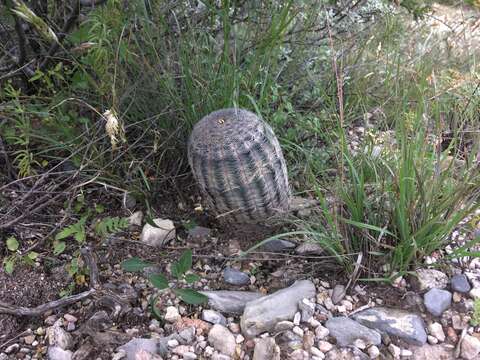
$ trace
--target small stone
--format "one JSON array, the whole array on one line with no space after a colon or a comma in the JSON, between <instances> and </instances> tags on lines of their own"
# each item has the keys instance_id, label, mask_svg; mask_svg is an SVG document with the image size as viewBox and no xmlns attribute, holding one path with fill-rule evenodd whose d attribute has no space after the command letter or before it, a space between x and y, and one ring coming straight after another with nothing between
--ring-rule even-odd
<instances>
[{"instance_id":1,"label":"small stone","mask_svg":"<svg viewBox=\"0 0 480 360\"><path fill-rule=\"evenodd\" d=\"M466 276L463 274L456 274L458 275L454 275L451 279L451 286L454 291L461 293L468 293L471 289L471 287Z\"/></svg>"},{"instance_id":2,"label":"small stone","mask_svg":"<svg viewBox=\"0 0 480 360\"><path fill-rule=\"evenodd\" d=\"M456 343L458 340L458 336L456 332L452 327L448 327L447 330L447 336L451 342Z\"/></svg>"},{"instance_id":3,"label":"small stone","mask_svg":"<svg viewBox=\"0 0 480 360\"><path fill-rule=\"evenodd\" d=\"M452 321L452 327L456 330L463 330L467 325L462 322L462 319L460 315L456 314L454 315L453 315L451 319Z\"/></svg>"},{"instance_id":4,"label":"small stone","mask_svg":"<svg viewBox=\"0 0 480 360\"><path fill-rule=\"evenodd\" d=\"M48 349L48 358L51 360L71 360L73 355L72 351L68 350L65 350L57 346L50 346Z\"/></svg>"},{"instance_id":5,"label":"small stone","mask_svg":"<svg viewBox=\"0 0 480 360\"><path fill-rule=\"evenodd\" d=\"M471 298L476 299L480 299L480 287L478 288L474 288L471 290L470 290L469 294Z\"/></svg>"},{"instance_id":6,"label":"small stone","mask_svg":"<svg viewBox=\"0 0 480 360\"><path fill-rule=\"evenodd\" d=\"M437 316L441 316L444 311L450 307L452 300L452 295L449 291L433 288L427 292L424 296L424 303L426 308L432 315Z\"/></svg>"},{"instance_id":7,"label":"small stone","mask_svg":"<svg viewBox=\"0 0 480 360\"><path fill-rule=\"evenodd\" d=\"M172 353L182 356L184 356L185 353L189 352L190 348L189 346L185 345L180 345L178 346L177 346L172 349Z\"/></svg>"},{"instance_id":8,"label":"small stone","mask_svg":"<svg viewBox=\"0 0 480 360\"><path fill-rule=\"evenodd\" d=\"M72 322L68 322L67 325L66 331L67 330L69 332L70 332L74 331L76 327L75 325L76 324Z\"/></svg>"},{"instance_id":9,"label":"small stone","mask_svg":"<svg viewBox=\"0 0 480 360\"><path fill-rule=\"evenodd\" d=\"M228 324L228 327L231 332L235 333L239 333L241 329L240 330L240 325L237 323L232 323Z\"/></svg>"},{"instance_id":10,"label":"small stone","mask_svg":"<svg viewBox=\"0 0 480 360\"><path fill-rule=\"evenodd\" d=\"M301 312L301 321L303 322L307 322L313 317L315 310L315 304L311 301L307 299L302 299L299 303L299 309Z\"/></svg>"},{"instance_id":11,"label":"small stone","mask_svg":"<svg viewBox=\"0 0 480 360\"><path fill-rule=\"evenodd\" d=\"M322 340L319 340L317 344L318 349L322 352L325 353L329 351L333 348L333 345L330 343L326 341Z\"/></svg>"},{"instance_id":12,"label":"small stone","mask_svg":"<svg viewBox=\"0 0 480 360\"><path fill-rule=\"evenodd\" d=\"M411 351L407 349L402 349L400 353L400 356L403 357L409 357L413 355L412 351Z\"/></svg>"},{"instance_id":13,"label":"small stone","mask_svg":"<svg viewBox=\"0 0 480 360\"><path fill-rule=\"evenodd\" d=\"M127 218L127 220L130 226L136 226L140 227L142 225L143 217L143 212L141 211L135 211L134 213Z\"/></svg>"},{"instance_id":14,"label":"small stone","mask_svg":"<svg viewBox=\"0 0 480 360\"><path fill-rule=\"evenodd\" d=\"M395 359L399 359L401 354L401 349L397 346L393 344L390 344L388 347L388 349L391 354L394 358Z\"/></svg>"},{"instance_id":15,"label":"small stone","mask_svg":"<svg viewBox=\"0 0 480 360\"><path fill-rule=\"evenodd\" d=\"M345 286L341 285L336 285L333 290L331 297L333 304L337 304L344 298L346 293L345 290Z\"/></svg>"},{"instance_id":16,"label":"small stone","mask_svg":"<svg viewBox=\"0 0 480 360\"><path fill-rule=\"evenodd\" d=\"M324 301L324 305L326 309L331 311L332 310L336 307L335 306L332 301L331 298L326 298Z\"/></svg>"},{"instance_id":17,"label":"small stone","mask_svg":"<svg viewBox=\"0 0 480 360\"><path fill-rule=\"evenodd\" d=\"M197 355L195 353L191 352L187 352L183 354L183 359L186 360L195 360L197 359Z\"/></svg>"},{"instance_id":18,"label":"small stone","mask_svg":"<svg viewBox=\"0 0 480 360\"><path fill-rule=\"evenodd\" d=\"M478 359L478 355L480 354L480 340L477 338L473 336L467 335L465 335L461 347L461 356L465 359L469 360L474 359Z\"/></svg>"},{"instance_id":19,"label":"small stone","mask_svg":"<svg viewBox=\"0 0 480 360\"><path fill-rule=\"evenodd\" d=\"M235 338L236 343L239 344L243 343L245 339L241 334L238 334Z\"/></svg>"},{"instance_id":20,"label":"small stone","mask_svg":"<svg viewBox=\"0 0 480 360\"><path fill-rule=\"evenodd\" d=\"M364 350L367 346L365 342L361 339L357 339L353 342L353 346L357 347L359 349Z\"/></svg>"},{"instance_id":21,"label":"small stone","mask_svg":"<svg viewBox=\"0 0 480 360\"><path fill-rule=\"evenodd\" d=\"M313 356L315 356L322 359L324 358L324 354L321 350L316 347L311 347L310 350L310 354Z\"/></svg>"},{"instance_id":22,"label":"small stone","mask_svg":"<svg viewBox=\"0 0 480 360\"><path fill-rule=\"evenodd\" d=\"M4 351L6 354L10 354L14 353L18 351L20 347L20 345L16 343L13 344L7 347Z\"/></svg>"},{"instance_id":23,"label":"small stone","mask_svg":"<svg viewBox=\"0 0 480 360\"><path fill-rule=\"evenodd\" d=\"M30 335L25 337L24 338L24 342L29 345L31 345L35 340L35 335Z\"/></svg>"},{"instance_id":24,"label":"small stone","mask_svg":"<svg viewBox=\"0 0 480 360\"><path fill-rule=\"evenodd\" d=\"M308 322L308 323L311 327L316 328L321 325L320 321L319 321L313 317L311 317Z\"/></svg>"},{"instance_id":25,"label":"small stone","mask_svg":"<svg viewBox=\"0 0 480 360\"><path fill-rule=\"evenodd\" d=\"M41 336L43 336L45 333L45 329L43 327L39 327L35 330L35 334Z\"/></svg>"},{"instance_id":26,"label":"small stone","mask_svg":"<svg viewBox=\"0 0 480 360\"><path fill-rule=\"evenodd\" d=\"M204 227L200 226L196 226L189 230L188 231L188 235L189 239L194 240L204 240L209 238L211 234L211 229Z\"/></svg>"},{"instance_id":27,"label":"small stone","mask_svg":"<svg viewBox=\"0 0 480 360\"><path fill-rule=\"evenodd\" d=\"M56 316L55 315L52 315L48 316L48 317L44 319L44 323L48 325L52 325L54 324L56 320Z\"/></svg>"},{"instance_id":28,"label":"small stone","mask_svg":"<svg viewBox=\"0 0 480 360\"><path fill-rule=\"evenodd\" d=\"M223 275L224 281L228 284L239 286L250 284L250 277L245 273L229 267L228 267L224 269Z\"/></svg>"},{"instance_id":29,"label":"small stone","mask_svg":"<svg viewBox=\"0 0 480 360\"><path fill-rule=\"evenodd\" d=\"M178 340L174 339L171 339L167 341L167 344L169 348L175 348L180 345L179 344Z\"/></svg>"},{"instance_id":30,"label":"small stone","mask_svg":"<svg viewBox=\"0 0 480 360\"><path fill-rule=\"evenodd\" d=\"M445 341L445 333L444 333L442 325L440 323L434 322L436 323L433 323L428 326L428 330L431 335L435 337L438 341L443 342Z\"/></svg>"},{"instance_id":31,"label":"small stone","mask_svg":"<svg viewBox=\"0 0 480 360\"><path fill-rule=\"evenodd\" d=\"M302 337L304 336L304 332L299 326L295 326L292 330L294 334L299 335L297 336Z\"/></svg>"},{"instance_id":32,"label":"small stone","mask_svg":"<svg viewBox=\"0 0 480 360\"><path fill-rule=\"evenodd\" d=\"M66 321L71 322L76 322L77 320L78 319L74 316L70 314L66 314L63 316Z\"/></svg>"},{"instance_id":33,"label":"small stone","mask_svg":"<svg viewBox=\"0 0 480 360\"><path fill-rule=\"evenodd\" d=\"M290 250L295 248L296 244L292 242L286 240L278 239L274 239L262 245L262 250L268 252L281 252Z\"/></svg>"},{"instance_id":34,"label":"small stone","mask_svg":"<svg viewBox=\"0 0 480 360\"><path fill-rule=\"evenodd\" d=\"M140 238L141 241L151 246L160 247L176 237L175 227L173 221L166 219L153 219L153 223L158 226L156 228L148 223L144 225Z\"/></svg>"},{"instance_id":35,"label":"small stone","mask_svg":"<svg viewBox=\"0 0 480 360\"><path fill-rule=\"evenodd\" d=\"M290 354L289 359L294 360L307 360L309 359L309 355L306 351L299 349L297 349Z\"/></svg>"},{"instance_id":36,"label":"small stone","mask_svg":"<svg viewBox=\"0 0 480 360\"><path fill-rule=\"evenodd\" d=\"M195 327L192 326L184 329L180 331L179 332L178 334L181 339L179 340L183 343L187 344L191 344L195 339L195 334L196 330Z\"/></svg>"},{"instance_id":37,"label":"small stone","mask_svg":"<svg viewBox=\"0 0 480 360\"><path fill-rule=\"evenodd\" d=\"M298 246L295 250L295 252L299 255L319 255L323 253L324 251L322 247L318 244L314 243L303 243Z\"/></svg>"},{"instance_id":38,"label":"small stone","mask_svg":"<svg viewBox=\"0 0 480 360\"><path fill-rule=\"evenodd\" d=\"M325 327L321 325L319 325L319 326L315 328L315 338L318 340L322 340L326 338L329 335L330 331Z\"/></svg>"},{"instance_id":39,"label":"small stone","mask_svg":"<svg viewBox=\"0 0 480 360\"><path fill-rule=\"evenodd\" d=\"M435 336L429 335L428 334L427 339L428 343L432 345L438 344L439 341Z\"/></svg>"},{"instance_id":40,"label":"small stone","mask_svg":"<svg viewBox=\"0 0 480 360\"><path fill-rule=\"evenodd\" d=\"M381 337L378 332L358 323L358 322L346 317L336 317L328 320L325 325L331 333L329 334L336 339L339 346L344 347L352 345L356 339L362 339L367 344L380 345L381 341Z\"/></svg>"},{"instance_id":41,"label":"small stone","mask_svg":"<svg viewBox=\"0 0 480 360\"><path fill-rule=\"evenodd\" d=\"M207 309L202 311L202 318L203 320L213 324L220 324L225 326L227 325L227 321L225 317L217 311Z\"/></svg>"},{"instance_id":42,"label":"small stone","mask_svg":"<svg viewBox=\"0 0 480 360\"><path fill-rule=\"evenodd\" d=\"M48 339L48 343L53 346L54 344L64 350L70 349L73 345L73 340L72 336L60 327L61 319L58 319L53 326L47 329L46 335Z\"/></svg>"},{"instance_id":43,"label":"small stone","mask_svg":"<svg viewBox=\"0 0 480 360\"><path fill-rule=\"evenodd\" d=\"M243 313L246 305L248 303L261 298L265 296L261 293L257 292L241 291L226 291L222 290L220 291L200 291L200 293L208 297L208 305L212 308L223 313L232 314L237 314L239 315Z\"/></svg>"},{"instance_id":44,"label":"small stone","mask_svg":"<svg viewBox=\"0 0 480 360\"><path fill-rule=\"evenodd\" d=\"M178 321L181 317L177 308L173 306L168 306L170 307L167 307L165 316L164 317L165 321L172 323L174 323Z\"/></svg>"},{"instance_id":45,"label":"small stone","mask_svg":"<svg viewBox=\"0 0 480 360\"><path fill-rule=\"evenodd\" d=\"M442 289L446 288L448 283L448 279L447 275L438 270L432 269L417 269L416 273L417 277L416 278L416 282L418 286L420 291L434 289L432 288Z\"/></svg>"},{"instance_id":46,"label":"small stone","mask_svg":"<svg viewBox=\"0 0 480 360\"><path fill-rule=\"evenodd\" d=\"M208 341L212 344L215 349L224 354L232 357L235 352L236 345L235 338L231 332L225 327L216 323L210 330L208 336Z\"/></svg>"},{"instance_id":47,"label":"small stone","mask_svg":"<svg viewBox=\"0 0 480 360\"><path fill-rule=\"evenodd\" d=\"M291 330L295 326L293 322L289 321L279 321L275 326L274 330L275 332L279 332L287 330Z\"/></svg>"},{"instance_id":48,"label":"small stone","mask_svg":"<svg viewBox=\"0 0 480 360\"><path fill-rule=\"evenodd\" d=\"M301 320L301 314L302 313L298 312L296 313L295 314L293 320L293 324L298 326L300 324Z\"/></svg>"},{"instance_id":49,"label":"small stone","mask_svg":"<svg viewBox=\"0 0 480 360\"><path fill-rule=\"evenodd\" d=\"M460 293L456 292L454 292L452 298L453 302L457 303L461 302L462 298L462 295Z\"/></svg>"},{"instance_id":50,"label":"small stone","mask_svg":"<svg viewBox=\"0 0 480 360\"><path fill-rule=\"evenodd\" d=\"M380 351L378 347L374 345L371 345L367 350L368 354L370 358L371 359L375 359L379 357L380 355Z\"/></svg>"}]
</instances>

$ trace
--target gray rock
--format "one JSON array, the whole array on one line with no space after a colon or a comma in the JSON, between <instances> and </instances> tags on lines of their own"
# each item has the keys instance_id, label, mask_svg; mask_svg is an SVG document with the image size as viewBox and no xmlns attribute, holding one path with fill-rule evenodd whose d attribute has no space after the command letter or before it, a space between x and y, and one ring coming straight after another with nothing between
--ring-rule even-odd
<instances>
[{"instance_id":1,"label":"gray rock","mask_svg":"<svg viewBox=\"0 0 480 360\"><path fill-rule=\"evenodd\" d=\"M219 291L198 291L208 297L208 305L212 308L223 313L232 314L242 314L244 310L246 303L256 300L264 296L263 294L258 292L238 291L228 291L223 290Z\"/></svg>"},{"instance_id":2,"label":"gray rock","mask_svg":"<svg viewBox=\"0 0 480 360\"><path fill-rule=\"evenodd\" d=\"M324 251L322 247L318 244L314 243L303 243L298 246L295 250L295 252L299 255L319 255L323 253Z\"/></svg>"},{"instance_id":3,"label":"gray rock","mask_svg":"<svg viewBox=\"0 0 480 360\"><path fill-rule=\"evenodd\" d=\"M447 287L448 279L447 275L440 271L433 269L417 269L416 274L417 276L414 281L420 291L429 290L433 288L443 289Z\"/></svg>"},{"instance_id":4,"label":"gray rock","mask_svg":"<svg viewBox=\"0 0 480 360\"><path fill-rule=\"evenodd\" d=\"M354 344L355 340L360 339L364 341L368 345L381 345L381 336L378 332L360 324L352 319L345 317L337 317L330 319L326 322L325 326L329 331L331 336L337 339L337 344L342 347L350 346Z\"/></svg>"},{"instance_id":5,"label":"gray rock","mask_svg":"<svg viewBox=\"0 0 480 360\"><path fill-rule=\"evenodd\" d=\"M158 353L158 342L156 339L138 338L134 338L127 343L119 347L118 350L123 350L126 354L126 360L136 360L137 353L143 350L154 354Z\"/></svg>"},{"instance_id":6,"label":"gray rock","mask_svg":"<svg viewBox=\"0 0 480 360\"><path fill-rule=\"evenodd\" d=\"M231 356L235 353L236 343L234 335L225 327L216 323L210 330L208 334L208 340L211 345L217 350L223 354Z\"/></svg>"},{"instance_id":7,"label":"gray rock","mask_svg":"<svg viewBox=\"0 0 480 360\"><path fill-rule=\"evenodd\" d=\"M130 226L141 226L142 224L143 216L143 212L141 211L136 211L130 216L127 219Z\"/></svg>"},{"instance_id":8,"label":"gray rock","mask_svg":"<svg viewBox=\"0 0 480 360\"><path fill-rule=\"evenodd\" d=\"M463 274L456 274L458 275L454 275L451 279L451 284L452 290L453 290L460 293L468 293L471 289L471 287L466 276Z\"/></svg>"},{"instance_id":9,"label":"gray rock","mask_svg":"<svg viewBox=\"0 0 480 360\"><path fill-rule=\"evenodd\" d=\"M218 324L226 326L227 325L227 321L225 317L221 314L219 312L212 310L206 309L202 311L202 320L206 321L213 324Z\"/></svg>"},{"instance_id":10,"label":"gray rock","mask_svg":"<svg viewBox=\"0 0 480 360\"><path fill-rule=\"evenodd\" d=\"M8 355L4 353L0 353L0 360L8 360Z\"/></svg>"},{"instance_id":11,"label":"gray rock","mask_svg":"<svg viewBox=\"0 0 480 360\"><path fill-rule=\"evenodd\" d=\"M196 331L194 326L183 329L178 334L182 341L180 341L180 343L185 344L192 344L195 339L195 335Z\"/></svg>"},{"instance_id":12,"label":"gray rock","mask_svg":"<svg viewBox=\"0 0 480 360\"><path fill-rule=\"evenodd\" d=\"M254 350L253 356L253 360L280 360L280 350L276 343L274 338L270 337L260 338L256 340Z\"/></svg>"},{"instance_id":13,"label":"gray rock","mask_svg":"<svg viewBox=\"0 0 480 360\"><path fill-rule=\"evenodd\" d=\"M417 345L422 345L426 343L427 339L424 322L420 316L402 310L382 307L374 307L357 313L352 316L356 321L368 327L376 330L381 333L385 333L391 336L398 337L410 343Z\"/></svg>"},{"instance_id":14,"label":"gray rock","mask_svg":"<svg viewBox=\"0 0 480 360\"><path fill-rule=\"evenodd\" d=\"M64 350L70 349L73 345L73 340L72 336L68 333L61 327L62 322L61 318L55 322L53 326L48 328L46 334L48 341L49 345L53 346L57 346Z\"/></svg>"},{"instance_id":15,"label":"gray rock","mask_svg":"<svg viewBox=\"0 0 480 360\"><path fill-rule=\"evenodd\" d=\"M144 225L140 238L142 242L152 246L158 247L162 246L169 241L175 238L176 234L174 225L172 221L167 219L153 219L153 222L159 227L154 227L149 224L148 223Z\"/></svg>"},{"instance_id":16,"label":"gray rock","mask_svg":"<svg viewBox=\"0 0 480 360\"><path fill-rule=\"evenodd\" d=\"M262 247L261 247L263 251L272 252L281 252L293 249L297 246L295 243L286 240L278 239L274 239L262 245Z\"/></svg>"},{"instance_id":17,"label":"gray rock","mask_svg":"<svg viewBox=\"0 0 480 360\"><path fill-rule=\"evenodd\" d=\"M449 291L433 288L427 292L424 296L424 303L426 308L432 315L437 316L441 316L444 311L450 307L452 300L452 295Z\"/></svg>"},{"instance_id":18,"label":"gray rock","mask_svg":"<svg viewBox=\"0 0 480 360\"><path fill-rule=\"evenodd\" d=\"M211 229L205 227L199 226L195 226L195 227L189 230L188 231L188 237L192 240L202 240L207 239L210 237L211 233Z\"/></svg>"},{"instance_id":19,"label":"gray rock","mask_svg":"<svg viewBox=\"0 0 480 360\"><path fill-rule=\"evenodd\" d=\"M72 351L68 350L65 350L57 346L50 346L48 349L48 359L51 360L71 360L73 355Z\"/></svg>"},{"instance_id":20,"label":"gray rock","mask_svg":"<svg viewBox=\"0 0 480 360\"><path fill-rule=\"evenodd\" d=\"M345 290L345 286L341 285L336 285L333 290L331 298L331 299L334 305L338 303L344 298L346 294Z\"/></svg>"},{"instance_id":21,"label":"gray rock","mask_svg":"<svg viewBox=\"0 0 480 360\"><path fill-rule=\"evenodd\" d=\"M480 350L480 340L474 336L466 335L463 340L463 341L461 345L461 354L462 358L469 360L473 359L477 359L479 358Z\"/></svg>"},{"instance_id":22,"label":"gray rock","mask_svg":"<svg viewBox=\"0 0 480 360\"><path fill-rule=\"evenodd\" d=\"M276 323L283 320L292 320L295 314L298 310L298 302L305 298L311 298L315 296L316 290L314 284L308 280L297 281L289 287L278 291L272 294L250 302L246 306L240 323L243 334L249 337L253 337L263 332L273 329Z\"/></svg>"},{"instance_id":23,"label":"gray rock","mask_svg":"<svg viewBox=\"0 0 480 360\"><path fill-rule=\"evenodd\" d=\"M223 271L223 276L225 283L238 286L242 286L245 285L250 284L250 277L245 273L235 269L228 267Z\"/></svg>"}]
</instances>

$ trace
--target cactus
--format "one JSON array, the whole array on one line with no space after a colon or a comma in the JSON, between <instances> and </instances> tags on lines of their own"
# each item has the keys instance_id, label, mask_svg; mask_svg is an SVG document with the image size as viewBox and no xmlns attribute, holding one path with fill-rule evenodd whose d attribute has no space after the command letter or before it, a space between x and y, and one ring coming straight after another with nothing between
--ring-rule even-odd
<instances>
[{"instance_id":1,"label":"cactus","mask_svg":"<svg viewBox=\"0 0 480 360\"><path fill-rule=\"evenodd\" d=\"M188 147L188 158L194 177L198 183L203 194L210 206L218 215L226 215L231 216L237 221L257 221L266 219L277 213L287 211L290 196L286 164L278 141L269 125L252 113L243 109L231 108L216 111L202 118L195 126L189 140Z\"/></svg>"}]
</instances>

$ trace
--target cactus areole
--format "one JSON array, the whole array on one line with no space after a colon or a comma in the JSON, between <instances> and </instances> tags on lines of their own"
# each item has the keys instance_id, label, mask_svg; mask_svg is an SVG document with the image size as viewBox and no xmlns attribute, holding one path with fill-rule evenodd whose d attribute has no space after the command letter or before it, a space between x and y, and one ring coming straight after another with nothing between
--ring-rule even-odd
<instances>
[{"instance_id":1,"label":"cactus areole","mask_svg":"<svg viewBox=\"0 0 480 360\"><path fill-rule=\"evenodd\" d=\"M194 177L198 183L205 199L218 216L227 216L238 221L262 221L276 214L284 212L288 209L290 195L286 165L279 142L270 126L250 111L236 108L217 110L203 118L195 125L189 140L188 147L188 158Z\"/></svg>"}]
</instances>

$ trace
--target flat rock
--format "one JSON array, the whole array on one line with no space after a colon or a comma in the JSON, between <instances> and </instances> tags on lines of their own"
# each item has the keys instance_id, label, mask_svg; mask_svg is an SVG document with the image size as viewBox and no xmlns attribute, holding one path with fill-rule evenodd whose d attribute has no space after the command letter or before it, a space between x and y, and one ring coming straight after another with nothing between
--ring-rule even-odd
<instances>
[{"instance_id":1,"label":"flat rock","mask_svg":"<svg viewBox=\"0 0 480 360\"><path fill-rule=\"evenodd\" d=\"M48 328L46 334L48 341L51 346L55 345L65 350L70 349L73 345L73 339L71 335L64 330L61 326L62 321L60 319L55 322L53 326Z\"/></svg>"},{"instance_id":2,"label":"flat rock","mask_svg":"<svg viewBox=\"0 0 480 360\"><path fill-rule=\"evenodd\" d=\"M297 245L294 243L286 240L280 239L274 239L262 245L261 249L264 251L269 252L281 252L290 250L294 249Z\"/></svg>"},{"instance_id":3,"label":"flat rock","mask_svg":"<svg viewBox=\"0 0 480 360\"><path fill-rule=\"evenodd\" d=\"M158 341L154 339L142 338L134 338L125 344L119 347L118 350L123 350L126 354L126 360L136 360L139 353L143 352L147 352L152 354L156 354L158 350Z\"/></svg>"},{"instance_id":4,"label":"flat rock","mask_svg":"<svg viewBox=\"0 0 480 360\"><path fill-rule=\"evenodd\" d=\"M471 289L471 287L466 276L463 274L456 274L458 275L454 275L451 279L451 284L452 290L453 290L460 293L468 293Z\"/></svg>"},{"instance_id":5,"label":"flat rock","mask_svg":"<svg viewBox=\"0 0 480 360\"><path fill-rule=\"evenodd\" d=\"M420 347L415 347L411 349L413 354L412 360L451 360L456 359L453 352L453 348L448 347L444 345L432 345L426 344Z\"/></svg>"},{"instance_id":6,"label":"flat rock","mask_svg":"<svg viewBox=\"0 0 480 360\"><path fill-rule=\"evenodd\" d=\"M238 291L230 291L223 290L219 291L198 291L208 297L208 305L212 308L223 313L232 314L242 314L244 311L246 303L256 300L264 296L263 294L258 292Z\"/></svg>"},{"instance_id":7,"label":"flat rock","mask_svg":"<svg viewBox=\"0 0 480 360\"><path fill-rule=\"evenodd\" d=\"M270 337L265 337L267 338L262 338L256 339L255 344L253 356L253 360L280 360L280 350L276 343L274 338Z\"/></svg>"},{"instance_id":8,"label":"flat rock","mask_svg":"<svg viewBox=\"0 0 480 360\"><path fill-rule=\"evenodd\" d=\"M65 350L57 346L50 346L48 349L48 359L53 360L71 360L73 355L72 351L68 350Z\"/></svg>"},{"instance_id":9,"label":"flat rock","mask_svg":"<svg viewBox=\"0 0 480 360\"><path fill-rule=\"evenodd\" d=\"M449 291L435 288L433 288L424 294L424 304L426 308L432 315L437 316L441 316L444 311L450 307L452 300L452 295Z\"/></svg>"},{"instance_id":10,"label":"flat rock","mask_svg":"<svg viewBox=\"0 0 480 360\"><path fill-rule=\"evenodd\" d=\"M332 336L337 340L337 344L342 347L350 346L354 344L355 340L360 339L364 341L368 345L381 345L381 336L378 332L360 324L352 319L345 317L337 317L329 319L324 326L329 330L331 336Z\"/></svg>"},{"instance_id":11,"label":"flat rock","mask_svg":"<svg viewBox=\"0 0 480 360\"><path fill-rule=\"evenodd\" d=\"M208 336L208 341L214 348L220 352L225 355L231 356L235 353L236 343L234 335L224 326L216 324L210 329Z\"/></svg>"},{"instance_id":12,"label":"flat rock","mask_svg":"<svg viewBox=\"0 0 480 360\"><path fill-rule=\"evenodd\" d=\"M448 283L448 279L447 275L440 271L433 269L416 269L416 277L414 277L414 282L417 286L419 291L429 290L433 288L442 289L446 288Z\"/></svg>"},{"instance_id":13,"label":"flat rock","mask_svg":"<svg viewBox=\"0 0 480 360\"><path fill-rule=\"evenodd\" d=\"M422 345L426 343L427 339L424 322L420 316L402 310L382 307L374 307L357 313L352 316L358 322L381 333L387 333L388 335L398 337L410 343L417 345Z\"/></svg>"},{"instance_id":14,"label":"flat rock","mask_svg":"<svg viewBox=\"0 0 480 360\"><path fill-rule=\"evenodd\" d=\"M462 344L461 345L461 354L462 358L469 360L474 359L478 359L480 356L480 340L474 336L466 335L463 340Z\"/></svg>"},{"instance_id":15,"label":"flat rock","mask_svg":"<svg viewBox=\"0 0 480 360\"><path fill-rule=\"evenodd\" d=\"M322 247L318 244L314 243L302 243L304 244L300 244L295 250L295 254L296 253L299 255L319 255L323 253L324 251Z\"/></svg>"},{"instance_id":16,"label":"flat rock","mask_svg":"<svg viewBox=\"0 0 480 360\"><path fill-rule=\"evenodd\" d=\"M282 289L270 295L265 296L261 298L247 303L240 323L243 334L249 337L254 337L259 334L273 329L277 323L283 320L292 320L298 310L298 302L305 298L311 298L315 296L316 290L314 284L308 280L297 281L288 288Z\"/></svg>"},{"instance_id":17,"label":"flat rock","mask_svg":"<svg viewBox=\"0 0 480 360\"><path fill-rule=\"evenodd\" d=\"M176 237L176 233L174 224L171 220L165 219L153 219L153 223L154 223L159 227L155 227L149 224L148 223L144 225L140 238L142 242L151 246L160 247L169 241Z\"/></svg>"},{"instance_id":18,"label":"flat rock","mask_svg":"<svg viewBox=\"0 0 480 360\"><path fill-rule=\"evenodd\" d=\"M223 278L225 283L232 285L241 286L245 285L250 284L250 276L245 273L230 267L226 267L223 273Z\"/></svg>"},{"instance_id":19,"label":"flat rock","mask_svg":"<svg viewBox=\"0 0 480 360\"><path fill-rule=\"evenodd\" d=\"M225 326L227 325L227 321L225 317L220 313L216 311L208 309L206 309L202 311L202 320L206 321L213 324L220 324Z\"/></svg>"}]
</instances>

